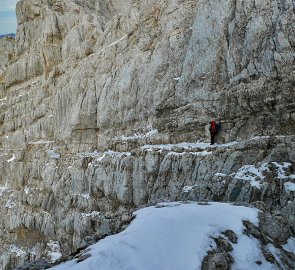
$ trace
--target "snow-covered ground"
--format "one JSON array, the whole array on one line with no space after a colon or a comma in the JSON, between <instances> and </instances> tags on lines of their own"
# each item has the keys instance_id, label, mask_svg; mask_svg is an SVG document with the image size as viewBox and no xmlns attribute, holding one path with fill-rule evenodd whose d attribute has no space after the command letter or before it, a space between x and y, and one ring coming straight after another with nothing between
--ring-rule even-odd
<instances>
[{"instance_id":1,"label":"snow-covered ground","mask_svg":"<svg viewBox=\"0 0 295 270\"><path fill-rule=\"evenodd\" d=\"M258 209L250 208L223 203L209 203L209 205L200 205L196 203L163 203L152 207L145 208L135 212L136 217L126 230L116 235L110 236L91 246L85 255L92 255L90 257L81 262L77 263L77 259L62 264L50 269L59 270L154 270L194 270L201 269L202 262L208 251L213 249L216 245L212 237L216 237L226 230L233 230L238 238L237 244L232 244L233 248L232 254L235 262L232 269L240 270L259 269L275 269L272 265L264 259L260 249L258 240L252 238L242 233L244 228L241 220L248 220L255 224L258 224ZM254 263L261 260L261 265Z\"/></svg>"},{"instance_id":2,"label":"snow-covered ground","mask_svg":"<svg viewBox=\"0 0 295 270\"><path fill-rule=\"evenodd\" d=\"M148 149L146 150L159 149L172 150L173 148L192 149L198 149L217 148L215 147L219 148L228 147L239 144L239 142L235 141L224 144L216 144L210 145L210 143L196 142L197 143L184 142L175 144L171 144L145 145L140 148L143 149Z\"/></svg>"}]
</instances>

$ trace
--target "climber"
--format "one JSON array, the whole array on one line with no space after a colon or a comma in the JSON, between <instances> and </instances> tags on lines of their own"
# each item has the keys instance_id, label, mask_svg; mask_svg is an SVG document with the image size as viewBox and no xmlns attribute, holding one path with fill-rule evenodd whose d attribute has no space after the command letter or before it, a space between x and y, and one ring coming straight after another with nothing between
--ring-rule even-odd
<instances>
[{"instance_id":1,"label":"climber","mask_svg":"<svg viewBox=\"0 0 295 270\"><path fill-rule=\"evenodd\" d=\"M215 144L214 143L214 139L216 135L220 129L221 128L221 124L220 123L216 123L215 119L213 117L210 123L209 129L211 137L211 145Z\"/></svg>"}]
</instances>

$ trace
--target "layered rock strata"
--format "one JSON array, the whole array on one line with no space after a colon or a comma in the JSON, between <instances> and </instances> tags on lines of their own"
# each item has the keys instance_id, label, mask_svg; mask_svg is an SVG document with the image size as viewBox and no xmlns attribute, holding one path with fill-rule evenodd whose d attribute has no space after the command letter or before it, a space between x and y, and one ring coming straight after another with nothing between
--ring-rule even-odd
<instances>
[{"instance_id":1,"label":"layered rock strata","mask_svg":"<svg viewBox=\"0 0 295 270\"><path fill-rule=\"evenodd\" d=\"M93 241L118 230L129 220L131 209L164 200L212 200L254 203L264 210L278 214L295 232L294 204L294 135L295 130L294 51L294 4L291 0L277 1L204 1L165 1L107 1L20 0L17 5L18 28L15 43L10 39L0 39L0 122L1 126L0 135L0 211L3 218L0 222L1 255L0 266L4 269L10 269L25 262L45 257L49 260L57 248L64 256ZM194 145L189 149L182 145L167 146L168 143L204 141L208 138L207 125L211 117L222 119L222 131L218 139L218 143L239 142L219 147L210 147L204 144ZM147 145L166 144L166 146L143 146Z\"/></svg>"},{"instance_id":2,"label":"layered rock strata","mask_svg":"<svg viewBox=\"0 0 295 270\"><path fill-rule=\"evenodd\" d=\"M63 155L53 150L48 142L46 151L41 144L32 145L36 158L26 167L26 160L16 155L7 154L2 157L1 170L19 181L8 182L1 188L2 214L10 218L2 221L1 237L5 244L1 263L12 265L45 256L50 261L52 252L48 245L53 241L57 241L61 253L66 255L108 234L121 229L131 218L131 211L143 205L153 204L160 201L190 200L203 201L229 201L237 203L250 203L284 221L285 227L290 229L286 241L295 229L295 192L294 153L295 144L294 137L269 137L255 138L247 141L215 146L211 147L203 143L188 145L148 145L130 152L82 152L75 155Z\"/></svg>"}]
</instances>

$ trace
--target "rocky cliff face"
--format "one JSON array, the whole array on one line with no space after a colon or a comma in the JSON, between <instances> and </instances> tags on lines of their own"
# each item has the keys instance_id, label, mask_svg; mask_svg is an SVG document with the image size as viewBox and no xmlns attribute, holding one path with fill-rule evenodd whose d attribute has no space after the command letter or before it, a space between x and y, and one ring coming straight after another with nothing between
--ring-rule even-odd
<instances>
[{"instance_id":1,"label":"rocky cliff face","mask_svg":"<svg viewBox=\"0 0 295 270\"><path fill-rule=\"evenodd\" d=\"M4 81L4 74L8 66L13 62L14 49L15 39L12 37L8 36L4 36L0 38L0 57L1 62L0 67L0 78L1 86L3 87L2 84ZM2 88L1 87L1 92L2 92L4 88Z\"/></svg>"},{"instance_id":2,"label":"rocky cliff face","mask_svg":"<svg viewBox=\"0 0 295 270\"><path fill-rule=\"evenodd\" d=\"M219 1L165 1L106 0L92 1L35 0L31 1L20 0L17 5L18 27L15 41L10 39L0 39L0 121L1 126L0 137L0 213L5 218L0 221L0 237L3 244L0 248L0 265L4 270L44 256L50 261L53 251L59 250L62 254L67 255L95 240L121 229L130 219L130 211L136 207L164 200L211 200L255 203L265 210L278 214L295 231L293 184L294 180L295 84L294 60L295 28L294 4L291 0L277 1L233 0ZM204 141L208 138L207 124L212 116L222 120L222 131L218 139L218 143L239 142L211 148L205 144L188 147L181 145L167 146L168 143ZM257 177L254 182L249 182L247 176ZM165 147L148 146L163 143Z\"/></svg>"}]
</instances>

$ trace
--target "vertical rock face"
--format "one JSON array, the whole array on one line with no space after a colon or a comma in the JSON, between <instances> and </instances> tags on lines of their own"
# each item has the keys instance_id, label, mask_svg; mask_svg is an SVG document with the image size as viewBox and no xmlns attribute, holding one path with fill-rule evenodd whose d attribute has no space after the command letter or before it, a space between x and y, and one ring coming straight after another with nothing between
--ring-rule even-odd
<instances>
[{"instance_id":1,"label":"vertical rock face","mask_svg":"<svg viewBox=\"0 0 295 270\"><path fill-rule=\"evenodd\" d=\"M233 1L200 1L192 3L173 1L148 2L124 1L113 2L103 1L96 2L62 1L20 1L17 6L18 22L18 32L16 42L16 56L18 60L7 70L5 83L7 87L22 83L37 76L42 76L41 85L51 97L52 108L61 107L54 114L54 136L69 143L80 142L82 137L92 145L107 145L118 135L128 135L147 126L158 128L160 141L180 141L204 137L205 126L211 116L220 117L224 122L224 139L228 141L238 137L245 138L253 135L290 134L294 131L294 92L292 86L294 82L293 62L294 58L292 25L294 18L292 1L277 2Z\"/></svg>"},{"instance_id":2,"label":"vertical rock face","mask_svg":"<svg viewBox=\"0 0 295 270\"><path fill-rule=\"evenodd\" d=\"M91 242L119 229L127 222L130 209L162 200L202 199L261 203L266 211L280 211L294 231L294 190L290 186L294 181L294 147L295 117L294 29L295 18L293 1L217 0L182 1L178 0L143 1L119 0L82 1L78 0L20 0L17 5L18 30L15 39L0 39L0 215L6 217L0 221L0 266L4 269L10 269L26 261L32 261L43 256L49 259L58 246L64 256ZM171 150L148 150L139 147L145 144L163 144L187 141L205 140L208 120L212 117L220 118L222 122L222 133L218 139L221 144L239 139L245 141L234 146L199 149L197 145L190 150L179 146ZM259 163L267 164L270 172L267 177L262 179L260 189L230 175L247 165L259 167ZM282 165L286 161L285 178L279 177L272 162ZM226 180L222 178L215 173L224 173ZM251 140L255 136L264 136Z\"/></svg>"},{"instance_id":3,"label":"vertical rock face","mask_svg":"<svg viewBox=\"0 0 295 270\"><path fill-rule=\"evenodd\" d=\"M3 83L4 79L4 74L8 66L12 63L13 59L14 51L14 47L15 41L13 37L7 36L5 36L0 38L0 47L1 51L0 55L1 59L0 70L0 75L1 79L0 82Z\"/></svg>"}]
</instances>

